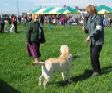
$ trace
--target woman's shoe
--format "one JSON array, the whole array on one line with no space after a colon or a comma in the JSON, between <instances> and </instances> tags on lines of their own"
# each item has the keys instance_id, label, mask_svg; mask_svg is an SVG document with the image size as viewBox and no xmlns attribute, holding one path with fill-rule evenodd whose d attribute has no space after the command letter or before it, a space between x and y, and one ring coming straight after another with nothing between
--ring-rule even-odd
<instances>
[{"instance_id":1,"label":"woman's shoe","mask_svg":"<svg viewBox=\"0 0 112 93\"><path fill-rule=\"evenodd\" d=\"M92 76L99 76L101 74L98 72L93 72Z\"/></svg>"}]
</instances>

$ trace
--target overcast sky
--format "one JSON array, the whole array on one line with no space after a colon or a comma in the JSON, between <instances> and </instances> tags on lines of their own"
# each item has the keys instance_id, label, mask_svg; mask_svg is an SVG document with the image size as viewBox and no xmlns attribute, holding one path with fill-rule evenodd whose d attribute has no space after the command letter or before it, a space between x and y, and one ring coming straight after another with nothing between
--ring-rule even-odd
<instances>
[{"instance_id":1,"label":"overcast sky","mask_svg":"<svg viewBox=\"0 0 112 93\"><path fill-rule=\"evenodd\" d=\"M81 8L83 8L87 6L89 4L100 5L102 4L112 7L112 0L18 0L19 10L20 14L22 12L26 12L30 10L34 9L39 6L42 5L44 8L47 3L47 6L59 6L68 5L73 7L78 6ZM17 13L17 0L0 0L0 13Z\"/></svg>"}]
</instances>

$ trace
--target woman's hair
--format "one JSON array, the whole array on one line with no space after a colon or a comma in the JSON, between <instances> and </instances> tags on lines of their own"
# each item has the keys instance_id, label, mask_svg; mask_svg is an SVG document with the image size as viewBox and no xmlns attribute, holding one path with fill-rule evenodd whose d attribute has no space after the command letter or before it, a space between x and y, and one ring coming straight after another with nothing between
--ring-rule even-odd
<instances>
[{"instance_id":1,"label":"woman's hair","mask_svg":"<svg viewBox=\"0 0 112 93\"><path fill-rule=\"evenodd\" d=\"M37 14L33 14L32 17L33 20L39 17L39 15Z\"/></svg>"},{"instance_id":2,"label":"woman's hair","mask_svg":"<svg viewBox=\"0 0 112 93\"><path fill-rule=\"evenodd\" d=\"M88 5L86 8L87 13L91 14L94 15L92 14L97 14L97 11L95 6L93 5Z\"/></svg>"}]
</instances>

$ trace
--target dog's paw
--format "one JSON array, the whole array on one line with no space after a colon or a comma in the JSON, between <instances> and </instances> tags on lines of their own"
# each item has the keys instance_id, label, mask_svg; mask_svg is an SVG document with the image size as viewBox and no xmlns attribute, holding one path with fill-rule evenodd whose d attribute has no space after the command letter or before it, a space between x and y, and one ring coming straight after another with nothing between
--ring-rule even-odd
<instances>
[{"instance_id":1,"label":"dog's paw","mask_svg":"<svg viewBox=\"0 0 112 93\"><path fill-rule=\"evenodd\" d=\"M38 85L41 86L42 84L41 85L40 81Z\"/></svg>"},{"instance_id":2,"label":"dog's paw","mask_svg":"<svg viewBox=\"0 0 112 93\"><path fill-rule=\"evenodd\" d=\"M44 86L44 89L46 89L46 86Z\"/></svg>"},{"instance_id":3,"label":"dog's paw","mask_svg":"<svg viewBox=\"0 0 112 93\"><path fill-rule=\"evenodd\" d=\"M67 81L70 83L72 83L72 80L70 79Z\"/></svg>"}]
</instances>

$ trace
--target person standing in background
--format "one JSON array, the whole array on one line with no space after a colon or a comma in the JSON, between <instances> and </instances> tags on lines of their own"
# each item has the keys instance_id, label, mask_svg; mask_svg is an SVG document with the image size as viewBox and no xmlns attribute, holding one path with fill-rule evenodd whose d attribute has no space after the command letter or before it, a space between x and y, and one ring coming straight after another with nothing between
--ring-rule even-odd
<instances>
[{"instance_id":1,"label":"person standing in background","mask_svg":"<svg viewBox=\"0 0 112 93\"><path fill-rule=\"evenodd\" d=\"M17 17L15 15L14 20L14 24L15 30L14 30L16 34L17 32Z\"/></svg>"},{"instance_id":2,"label":"person standing in background","mask_svg":"<svg viewBox=\"0 0 112 93\"><path fill-rule=\"evenodd\" d=\"M7 16L4 21L5 25L4 26L4 32L9 32L9 22Z\"/></svg>"},{"instance_id":3,"label":"person standing in background","mask_svg":"<svg viewBox=\"0 0 112 93\"><path fill-rule=\"evenodd\" d=\"M0 16L0 33L1 31L1 14Z\"/></svg>"},{"instance_id":4,"label":"person standing in background","mask_svg":"<svg viewBox=\"0 0 112 93\"><path fill-rule=\"evenodd\" d=\"M0 19L1 29L0 27L0 32L3 33L4 31L4 27L5 23L4 22L4 18L2 16Z\"/></svg>"},{"instance_id":5,"label":"person standing in background","mask_svg":"<svg viewBox=\"0 0 112 93\"><path fill-rule=\"evenodd\" d=\"M12 15L11 18L11 25L10 32L14 32L17 33L17 20L16 16Z\"/></svg>"},{"instance_id":6,"label":"person standing in background","mask_svg":"<svg viewBox=\"0 0 112 93\"><path fill-rule=\"evenodd\" d=\"M15 16L13 14L11 17L11 25L10 32L14 32L15 30L14 24L15 20Z\"/></svg>"}]
</instances>

